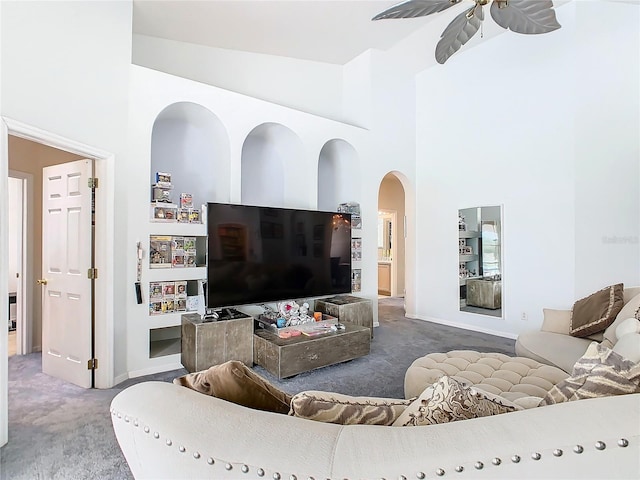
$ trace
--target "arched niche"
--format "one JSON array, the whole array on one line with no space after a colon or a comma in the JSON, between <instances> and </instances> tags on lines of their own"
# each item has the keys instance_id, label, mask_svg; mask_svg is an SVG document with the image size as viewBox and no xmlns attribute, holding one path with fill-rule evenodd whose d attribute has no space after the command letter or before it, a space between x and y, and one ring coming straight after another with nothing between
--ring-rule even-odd
<instances>
[{"instance_id":1,"label":"arched niche","mask_svg":"<svg viewBox=\"0 0 640 480\"><path fill-rule=\"evenodd\" d=\"M340 139L332 139L326 143L321 150L318 163L318 195L317 204L319 210L335 211L340 203L355 201L359 202L360 198L354 198L354 192L360 192L358 170L359 158L357 152L353 146L344 140Z\"/></svg>"},{"instance_id":2,"label":"arched niche","mask_svg":"<svg viewBox=\"0 0 640 480\"><path fill-rule=\"evenodd\" d=\"M209 110L197 104L188 102L180 102L168 106L158 114L153 126L151 144L151 183L155 183L155 172L170 172L173 187L172 194L173 203L179 204L180 193L192 193L194 209L209 201L228 202L230 197L230 144L227 132L219 118Z\"/></svg>"},{"instance_id":3,"label":"arched niche","mask_svg":"<svg viewBox=\"0 0 640 480\"><path fill-rule=\"evenodd\" d=\"M295 181L299 185L299 178L296 174L299 165L304 163L304 150L300 138L290 129L280 124L274 123L264 123L254 128L246 138L242 149L241 172L241 200L243 204L252 205L262 205L278 207L287 207L286 203L291 203L291 199L287 197L287 190L294 190L292 185Z\"/></svg>"}]
</instances>

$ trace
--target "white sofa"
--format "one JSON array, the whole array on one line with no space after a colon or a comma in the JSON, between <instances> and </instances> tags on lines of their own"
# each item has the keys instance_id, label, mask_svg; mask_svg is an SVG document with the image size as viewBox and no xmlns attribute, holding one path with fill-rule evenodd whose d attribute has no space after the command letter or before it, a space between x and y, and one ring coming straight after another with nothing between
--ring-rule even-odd
<instances>
[{"instance_id":1,"label":"white sofa","mask_svg":"<svg viewBox=\"0 0 640 480\"><path fill-rule=\"evenodd\" d=\"M522 333L518 336L515 346L515 351L518 356L527 357L542 363L555 366L570 374L575 363L584 353L591 342L595 340L608 342L607 346L612 347L616 340L615 331L618 324L625 319L633 316L640 304L640 286L624 288L624 305L613 324L605 330L604 334L591 336L587 338L580 338L569 335L569 325L571 313L570 307L564 310L544 309L544 319L540 330L530 331Z\"/></svg>"},{"instance_id":2,"label":"white sofa","mask_svg":"<svg viewBox=\"0 0 640 480\"><path fill-rule=\"evenodd\" d=\"M250 409L173 384L161 382L147 382L128 387L114 398L111 411L114 428L119 444L136 479L260 478L281 479L415 479L440 477L467 478L598 478L640 478L640 394L575 401L487 417L430 426L402 427L356 425L343 426Z\"/></svg>"}]
</instances>

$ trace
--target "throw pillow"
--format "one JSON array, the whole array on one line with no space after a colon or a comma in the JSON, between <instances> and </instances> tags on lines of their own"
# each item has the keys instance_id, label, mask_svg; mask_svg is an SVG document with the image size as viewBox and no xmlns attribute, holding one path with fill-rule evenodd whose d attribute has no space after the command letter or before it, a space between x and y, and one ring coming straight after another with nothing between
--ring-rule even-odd
<instances>
[{"instance_id":1,"label":"throw pillow","mask_svg":"<svg viewBox=\"0 0 640 480\"><path fill-rule=\"evenodd\" d=\"M294 395L291 401L289 415L316 421L346 425L364 424L369 425L392 425L397 418L413 400L366 397L354 397L335 393L316 391L305 391Z\"/></svg>"},{"instance_id":2,"label":"throw pillow","mask_svg":"<svg viewBox=\"0 0 640 480\"><path fill-rule=\"evenodd\" d=\"M213 366L206 370L192 373L174 379L173 383L187 387L204 394L213 396L231 402L251 408L279 413L285 413L289 412L290 395L274 386L254 372L240 361L229 361L223 364Z\"/></svg>"},{"instance_id":3,"label":"throw pillow","mask_svg":"<svg viewBox=\"0 0 640 480\"><path fill-rule=\"evenodd\" d=\"M418 426L444 423L517 411L523 408L497 395L491 394L474 387L469 387L449 376L444 376L432 385L432 394L425 396L421 395L407 408L393 424L395 426Z\"/></svg>"},{"instance_id":4,"label":"throw pillow","mask_svg":"<svg viewBox=\"0 0 640 480\"><path fill-rule=\"evenodd\" d=\"M621 322L617 327L615 331L617 342L624 336L630 333L640 333L640 320L633 318L628 318Z\"/></svg>"},{"instance_id":5,"label":"throw pillow","mask_svg":"<svg viewBox=\"0 0 640 480\"><path fill-rule=\"evenodd\" d=\"M572 309L570 335L577 337L586 337L603 330L613 323L624 304L623 293L623 284L619 283L602 289L587 297L581 299L575 302Z\"/></svg>"},{"instance_id":6,"label":"throw pillow","mask_svg":"<svg viewBox=\"0 0 640 480\"><path fill-rule=\"evenodd\" d=\"M575 363L571 376L555 385L540 402L540 406L582 399L625 394L640 391L640 364L631 361L603 345L592 342L587 349L584 355Z\"/></svg>"},{"instance_id":7,"label":"throw pillow","mask_svg":"<svg viewBox=\"0 0 640 480\"><path fill-rule=\"evenodd\" d=\"M615 320L604 332L604 344L610 348L614 346L617 340L615 331L618 325L629 318L633 318L640 319L640 293L630 299L623 307L621 311L618 314Z\"/></svg>"},{"instance_id":8,"label":"throw pillow","mask_svg":"<svg viewBox=\"0 0 640 480\"><path fill-rule=\"evenodd\" d=\"M571 315L571 310L563 310L543 308L543 323L540 329L543 331L569 335L570 331Z\"/></svg>"},{"instance_id":9,"label":"throw pillow","mask_svg":"<svg viewBox=\"0 0 640 480\"><path fill-rule=\"evenodd\" d=\"M621 336L612 350L626 359L636 363L640 362L640 334L633 332Z\"/></svg>"}]
</instances>

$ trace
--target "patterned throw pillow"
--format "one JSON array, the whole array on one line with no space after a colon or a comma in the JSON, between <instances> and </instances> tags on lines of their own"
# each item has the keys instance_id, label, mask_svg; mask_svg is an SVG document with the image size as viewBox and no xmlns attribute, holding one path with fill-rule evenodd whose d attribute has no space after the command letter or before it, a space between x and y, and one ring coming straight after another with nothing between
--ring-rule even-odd
<instances>
[{"instance_id":1,"label":"patterned throw pillow","mask_svg":"<svg viewBox=\"0 0 640 480\"><path fill-rule=\"evenodd\" d=\"M217 397L227 401L251 408L278 413L287 413L289 409L290 395L274 386L254 372L240 361L229 361L222 364L213 366L206 370L185 375L174 379L172 383L184 386L204 394Z\"/></svg>"},{"instance_id":2,"label":"patterned throw pillow","mask_svg":"<svg viewBox=\"0 0 640 480\"><path fill-rule=\"evenodd\" d=\"M555 385L540 402L540 406L582 399L634 393L640 390L640 364L626 359L612 350L596 342L592 342L583 356L575 364L571 376Z\"/></svg>"},{"instance_id":3,"label":"patterned throw pillow","mask_svg":"<svg viewBox=\"0 0 640 480\"><path fill-rule=\"evenodd\" d=\"M467 386L448 376L444 376L432 385L432 394L418 397L392 425L397 426L415 426L437 424L487 416L517 411L523 408L499 396L488 393L476 388Z\"/></svg>"},{"instance_id":4,"label":"patterned throw pillow","mask_svg":"<svg viewBox=\"0 0 640 480\"><path fill-rule=\"evenodd\" d=\"M604 330L613 323L624 304L623 289L623 284L615 284L602 289L587 297L581 299L575 302L572 309L571 318L570 335L577 337L585 337Z\"/></svg>"},{"instance_id":5,"label":"patterned throw pillow","mask_svg":"<svg viewBox=\"0 0 640 480\"><path fill-rule=\"evenodd\" d=\"M289 415L316 421L346 425L364 424L369 425L392 425L397 418L413 400L366 397L354 397L335 393L316 391L305 391L294 395L291 401Z\"/></svg>"}]
</instances>

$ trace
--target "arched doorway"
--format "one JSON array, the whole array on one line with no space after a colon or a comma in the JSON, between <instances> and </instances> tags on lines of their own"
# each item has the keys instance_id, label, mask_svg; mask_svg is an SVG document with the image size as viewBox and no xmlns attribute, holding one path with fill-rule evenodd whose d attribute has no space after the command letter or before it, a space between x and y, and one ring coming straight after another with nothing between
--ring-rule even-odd
<instances>
[{"instance_id":1,"label":"arched doorway","mask_svg":"<svg viewBox=\"0 0 640 480\"><path fill-rule=\"evenodd\" d=\"M378 267L378 296L404 298L406 287L405 283L406 271L405 265L406 251L405 239L406 235L406 221L405 190L401 181L394 171L384 176L380 184L378 198L378 233L377 237Z\"/></svg>"}]
</instances>

